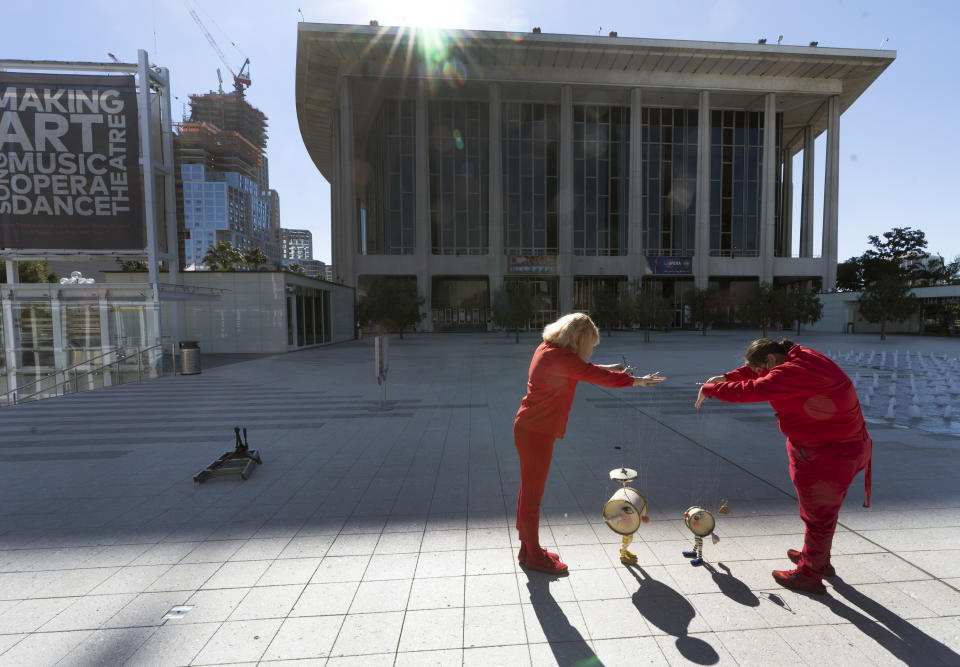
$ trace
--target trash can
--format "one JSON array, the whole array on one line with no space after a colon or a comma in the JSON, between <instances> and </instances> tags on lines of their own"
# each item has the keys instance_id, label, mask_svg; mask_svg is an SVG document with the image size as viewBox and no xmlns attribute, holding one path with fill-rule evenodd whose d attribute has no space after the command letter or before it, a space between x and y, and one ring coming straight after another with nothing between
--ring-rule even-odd
<instances>
[{"instance_id":1,"label":"trash can","mask_svg":"<svg viewBox=\"0 0 960 667\"><path fill-rule=\"evenodd\" d=\"M179 344L180 351L181 371L181 375L192 375L201 373L201 361L199 343L196 341L181 341Z\"/></svg>"}]
</instances>

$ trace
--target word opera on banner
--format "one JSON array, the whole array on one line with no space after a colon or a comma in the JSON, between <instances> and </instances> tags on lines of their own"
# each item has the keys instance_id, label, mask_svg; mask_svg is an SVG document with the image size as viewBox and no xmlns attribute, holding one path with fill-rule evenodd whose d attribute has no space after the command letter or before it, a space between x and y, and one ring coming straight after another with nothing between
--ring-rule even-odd
<instances>
[{"instance_id":1,"label":"word opera on banner","mask_svg":"<svg viewBox=\"0 0 960 667\"><path fill-rule=\"evenodd\" d=\"M134 76L103 76L11 73L0 71L0 249L98 250L129 250L145 248L136 86Z\"/></svg>"}]
</instances>

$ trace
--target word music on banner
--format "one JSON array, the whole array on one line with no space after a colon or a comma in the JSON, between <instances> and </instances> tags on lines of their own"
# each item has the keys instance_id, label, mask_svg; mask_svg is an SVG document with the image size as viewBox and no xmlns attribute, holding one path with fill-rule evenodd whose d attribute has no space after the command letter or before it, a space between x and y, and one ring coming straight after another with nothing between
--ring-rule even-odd
<instances>
[{"instance_id":1,"label":"word music on banner","mask_svg":"<svg viewBox=\"0 0 960 667\"><path fill-rule=\"evenodd\" d=\"M13 73L0 71L0 249L101 250L141 249L145 247L136 83L133 76L101 76Z\"/></svg>"}]
</instances>

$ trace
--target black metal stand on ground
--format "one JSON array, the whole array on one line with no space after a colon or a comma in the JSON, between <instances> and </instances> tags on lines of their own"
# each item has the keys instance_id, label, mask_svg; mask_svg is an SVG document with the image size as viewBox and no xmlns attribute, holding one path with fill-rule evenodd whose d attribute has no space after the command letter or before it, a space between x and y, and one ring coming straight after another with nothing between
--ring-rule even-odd
<instances>
[{"instance_id":1,"label":"black metal stand on ground","mask_svg":"<svg viewBox=\"0 0 960 667\"><path fill-rule=\"evenodd\" d=\"M236 446L234 451L227 451L205 468L194 476L193 480L198 483L205 481L208 477L226 475L239 474L243 480L248 479L254 467L254 463L262 464L261 458L257 450L250 450L247 440L247 429L243 428L243 436L241 440L241 431L240 427L235 427Z\"/></svg>"}]
</instances>

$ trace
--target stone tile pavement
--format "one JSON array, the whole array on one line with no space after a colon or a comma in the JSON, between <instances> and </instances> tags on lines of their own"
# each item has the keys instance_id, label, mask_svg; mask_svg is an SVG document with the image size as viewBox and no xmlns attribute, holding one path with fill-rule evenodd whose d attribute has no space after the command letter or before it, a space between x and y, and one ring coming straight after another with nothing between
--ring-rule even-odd
<instances>
[{"instance_id":1,"label":"stone tile pavement","mask_svg":"<svg viewBox=\"0 0 960 667\"><path fill-rule=\"evenodd\" d=\"M510 431L537 336L475 335L418 335L392 340L387 405L379 410L369 340L219 366L198 376L167 378L0 410L0 665L212 665L216 664L395 665L881 664L960 665L960 449L948 422L939 433L874 419L874 507L862 509L862 480L852 486L833 547L838 577L828 581L829 596L809 597L776 587L769 570L788 566L783 552L802 543L802 528L786 469L783 441L768 405L708 405L693 411L694 381L736 366L751 332L671 333L644 344L639 334L604 336L594 358L601 363L626 357L645 371L662 370L671 380L657 389L609 389L580 384L567 436L557 444L544 504L543 542L559 551L572 569L568 577L550 577L518 568L513 514L519 474ZM622 464L641 470L636 484L650 501L652 523L641 528L633 545L640 565L627 568L618 562L619 539L599 521L600 508L616 488L606 473ZM232 426L243 425L265 460L249 481L218 478L197 486L191 476L232 444ZM799 342L821 349L897 349L958 356L960 343L937 338L800 335ZM719 543L705 545L706 567L692 568L679 554L693 543L680 516L693 503L714 507L728 497L733 514L718 520Z\"/></svg>"}]
</instances>

